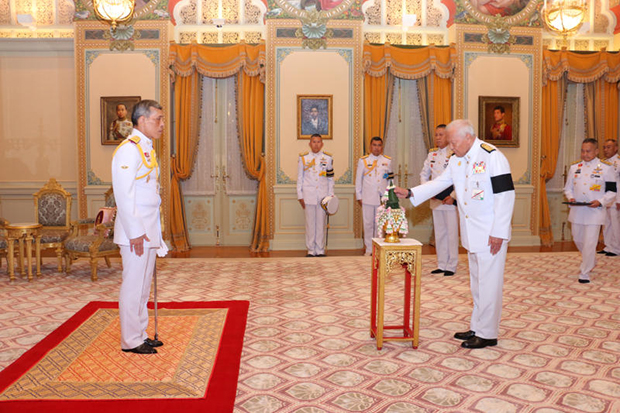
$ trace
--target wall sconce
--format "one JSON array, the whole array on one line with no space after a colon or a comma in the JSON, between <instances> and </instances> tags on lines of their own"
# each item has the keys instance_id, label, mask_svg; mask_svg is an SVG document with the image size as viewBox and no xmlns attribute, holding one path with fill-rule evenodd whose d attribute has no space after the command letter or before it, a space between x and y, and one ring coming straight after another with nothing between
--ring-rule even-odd
<instances>
[{"instance_id":1,"label":"wall sconce","mask_svg":"<svg viewBox=\"0 0 620 413\"><path fill-rule=\"evenodd\" d=\"M36 19L30 14L17 14L17 22L21 25L27 27L31 30L36 30Z\"/></svg>"},{"instance_id":2,"label":"wall sconce","mask_svg":"<svg viewBox=\"0 0 620 413\"><path fill-rule=\"evenodd\" d=\"M222 18L214 18L216 19L212 19L212 23L219 29L221 29L224 25L226 21L226 19Z\"/></svg>"},{"instance_id":3,"label":"wall sconce","mask_svg":"<svg viewBox=\"0 0 620 413\"><path fill-rule=\"evenodd\" d=\"M403 14L402 19L402 27L403 31L408 31L409 28L414 26L417 20L417 18L416 14Z\"/></svg>"},{"instance_id":4,"label":"wall sconce","mask_svg":"<svg viewBox=\"0 0 620 413\"><path fill-rule=\"evenodd\" d=\"M94 0L94 11L97 18L109 23L113 31L114 31L119 23L124 23L130 21L133 16L135 5L135 0Z\"/></svg>"}]
</instances>

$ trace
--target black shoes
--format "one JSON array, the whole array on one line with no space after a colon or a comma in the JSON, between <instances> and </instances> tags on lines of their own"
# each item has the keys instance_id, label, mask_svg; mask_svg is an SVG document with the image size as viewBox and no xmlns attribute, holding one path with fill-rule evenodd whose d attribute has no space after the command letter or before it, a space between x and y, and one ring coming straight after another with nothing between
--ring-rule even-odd
<instances>
[{"instance_id":1,"label":"black shoes","mask_svg":"<svg viewBox=\"0 0 620 413\"><path fill-rule=\"evenodd\" d=\"M454 334L454 338L461 340L467 340L472 338L475 337L475 332L470 330L469 331L463 332L458 332Z\"/></svg>"},{"instance_id":2,"label":"black shoes","mask_svg":"<svg viewBox=\"0 0 620 413\"><path fill-rule=\"evenodd\" d=\"M444 276L453 276L455 273L452 271L445 271L444 274Z\"/></svg>"},{"instance_id":3,"label":"black shoes","mask_svg":"<svg viewBox=\"0 0 620 413\"><path fill-rule=\"evenodd\" d=\"M476 349L483 348L489 346L497 346L497 339L486 339L475 336L472 337L462 343L461 342L461 347L471 349Z\"/></svg>"},{"instance_id":4,"label":"black shoes","mask_svg":"<svg viewBox=\"0 0 620 413\"><path fill-rule=\"evenodd\" d=\"M316 257L324 257L327 255L323 254L317 254Z\"/></svg>"},{"instance_id":5,"label":"black shoes","mask_svg":"<svg viewBox=\"0 0 620 413\"><path fill-rule=\"evenodd\" d=\"M123 352L129 352L139 354L156 354L157 350L149 345L145 342L134 348L130 349L122 349Z\"/></svg>"},{"instance_id":6,"label":"black shoes","mask_svg":"<svg viewBox=\"0 0 620 413\"><path fill-rule=\"evenodd\" d=\"M618 255L619 254L617 254L610 252L605 252L605 256L607 256L614 257Z\"/></svg>"},{"instance_id":7,"label":"black shoes","mask_svg":"<svg viewBox=\"0 0 620 413\"><path fill-rule=\"evenodd\" d=\"M579 279L578 282L584 284L590 283L590 280L586 279Z\"/></svg>"},{"instance_id":8,"label":"black shoes","mask_svg":"<svg viewBox=\"0 0 620 413\"><path fill-rule=\"evenodd\" d=\"M601 251L597 251L597 254L605 254L608 252L604 250L599 250Z\"/></svg>"},{"instance_id":9,"label":"black shoes","mask_svg":"<svg viewBox=\"0 0 620 413\"><path fill-rule=\"evenodd\" d=\"M431 274L435 274L444 273L444 270L440 269L436 269L432 271L431 270Z\"/></svg>"},{"instance_id":10,"label":"black shoes","mask_svg":"<svg viewBox=\"0 0 620 413\"><path fill-rule=\"evenodd\" d=\"M306 254L306 257L315 257L315 255L311 254L307 253L309 254Z\"/></svg>"},{"instance_id":11,"label":"black shoes","mask_svg":"<svg viewBox=\"0 0 620 413\"><path fill-rule=\"evenodd\" d=\"M144 341L144 343L154 348L163 346L163 342L162 341L148 338L147 337Z\"/></svg>"}]
</instances>

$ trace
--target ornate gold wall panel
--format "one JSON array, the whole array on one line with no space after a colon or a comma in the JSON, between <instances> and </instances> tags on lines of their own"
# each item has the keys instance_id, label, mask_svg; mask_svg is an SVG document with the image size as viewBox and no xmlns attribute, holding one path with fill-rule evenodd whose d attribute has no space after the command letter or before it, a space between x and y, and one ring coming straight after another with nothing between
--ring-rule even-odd
<instances>
[{"instance_id":1,"label":"ornate gold wall panel","mask_svg":"<svg viewBox=\"0 0 620 413\"><path fill-rule=\"evenodd\" d=\"M531 87L531 109L531 135L528 161L530 165L527 173L523 177L513 176L516 186L520 184L530 185L534 187L531 199L530 221L529 225L532 236L538 234L539 185L538 181L540 162L541 98L542 66L542 29L535 28L513 27L510 31L511 35L517 36L518 42L510 47L510 53L501 55L488 53L488 45L484 42L479 40L487 31L486 26L476 25L467 25L457 24L456 29L456 49L458 53L458 61L454 87L455 119L464 118L466 112L465 107L468 97L468 82L466 69L477 54L495 59L506 59L513 55L519 55L529 69L532 81L530 85L523 85L523 87ZM478 119L470 119L476 128ZM501 96L501 89L495 94ZM526 130L524 126L522 133Z\"/></svg>"},{"instance_id":2,"label":"ornate gold wall panel","mask_svg":"<svg viewBox=\"0 0 620 413\"><path fill-rule=\"evenodd\" d=\"M94 181L88 170L89 160L89 143L87 139L90 133L86 129L88 123L86 118L88 106L87 98L89 94L87 79L87 66L101 53L124 56L124 53L142 53L156 65L156 70L159 75L158 84L153 86L153 90L158 92L158 96L143 96L143 98L153 98L159 101L163 108L166 115L166 126L164 134L156 146L161 170L160 179L164 226L163 230L165 239L169 239L170 195L170 152L169 148L170 112L170 85L168 73L169 37L168 33L170 24L168 21L154 21L142 20L134 23L134 29L139 30L148 30L149 35L134 41L135 50L131 52L113 52L109 50L110 46L109 41L104 39L102 33L109 30L109 26L98 21L79 21L75 23L75 39L74 43L76 68L78 155L78 205L80 218L86 218L88 213L87 197L85 191L87 187L95 185L110 185L105 183ZM123 74L121 67L118 76Z\"/></svg>"}]
</instances>

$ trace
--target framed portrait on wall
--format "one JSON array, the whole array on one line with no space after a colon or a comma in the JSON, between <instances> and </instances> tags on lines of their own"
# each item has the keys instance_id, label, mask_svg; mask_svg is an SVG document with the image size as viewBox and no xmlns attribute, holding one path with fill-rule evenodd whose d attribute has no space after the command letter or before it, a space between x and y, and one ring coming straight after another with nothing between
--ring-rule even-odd
<instances>
[{"instance_id":1,"label":"framed portrait on wall","mask_svg":"<svg viewBox=\"0 0 620 413\"><path fill-rule=\"evenodd\" d=\"M117 145L123 141L131 132L133 128L131 116L134 106L141 100L141 96L127 96L117 97L101 97L101 145Z\"/></svg>"},{"instance_id":2,"label":"framed portrait on wall","mask_svg":"<svg viewBox=\"0 0 620 413\"><path fill-rule=\"evenodd\" d=\"M297 121L298 139L310 139L312 135L317 133L321 135L323 139L332 139L333 135L333 108L332 101L333 95L297 95Z\"/></svg>"},{"instance_id":3,"label":"framed portrait on wall","mask_svg":"<svg viewBox=\"0 0 620 413\"><path fill-rule=\"evenodd\" d=\"M498 147L519 147L519 97L479 96L479 121L478 134L480 139L488 142Z\"/></svg>"}]
</instances>

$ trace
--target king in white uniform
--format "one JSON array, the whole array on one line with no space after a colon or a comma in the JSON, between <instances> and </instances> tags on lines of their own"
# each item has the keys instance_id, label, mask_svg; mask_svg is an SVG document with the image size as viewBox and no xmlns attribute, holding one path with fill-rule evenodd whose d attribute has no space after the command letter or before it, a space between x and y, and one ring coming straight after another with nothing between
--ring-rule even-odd
<instances>
[{"instance_id":1,"label":"king in white uniform","mask_svg":"<svg viewBox=\"0 0 620 413\"><path fill-rule=\"evenodd\" d=\"M605 246L603 250L599 252L609 256L615 256L620 255L620 194L617 194L616 200L606 207L606 215L605 222L603 226L603 233ZM616 186L620 185L620 158L617 152L617 142L613 139L608 139L604 144L603 150L606 158L605 160L613 166L615 170L616 182Z\"/></svg>"},{"instance_id":2,"label":"king in white uniform","mask_svg":"<svg viewBox=\"0 0 620 413\"><path fill-rule=\"evenodd\" d=\"M388 173L391 172L391 158L382 154L383 146L383 140L379 137L373 137L370 142L371 154L359 158L356 175L356 198L362 207L364 234L365 255L372 255L372 238L377 236L378 230L376 224L376 217L377 209L381 204L381 198L386 190L388 182Z\"/></svg>"},{"instance_id":3,"label":"king in white uniform","mask_svg":"<svg viewBox=\"0 0 620 413\"><path fill-rule=\"evenodd\" d=\"M454 189L453 185L429 200L432 211L434 226L435 243L436 247L438 268L430 273L442 273L446 276L454 275L458 262L458 220ZM424 163L420 176L422 184L435 179L441 175L447 167L449 160L453 153L449 148L447 139L445 135L445 125L439 125L435 130L435 143L438 147L431 149Z\"/></svg>"},{"instance_id":4,"label":"king in white uniform","mask_svg":"<svg viewBox=\"0 0 620 413\"><path fill-rule=\"evenodd\" d=\"M606 211L605 207L616 200L616 180L615 171L612 165L597 158L598 152L598 142L593 139L585 139L582 144L581 153L582 160L571 165L564 190L565 195L569 202L587 203L589 205L571 206L568 219L571 223L573 239L582 256L582 263L580 267L579 283L590 283L590 273L596 264L596 248L600 231L600 227L605 221Z\"/></svg>"},{"instance_id":5,"label":"king in white uniform","mask_svg":"<svg viewBox=\"0 0 620 413\"><path fill-rule=\"evenodd\" d=\"M468 252L470 275L470 286L474 304L471 318L469 331L456 333L455 338L463 340L462 347L469 348L480 348L496 345L501 317L504 270L508 243L511 235L511 223L515 199L515 193L509 164L505 156L493 146L479 140L475 135L473 126L468 120L456 120L447 125L446 132L451 148L456 155L450 157L448 166L442 175L431 181L409 190L397 188L396 193L402 197L409 196L413 205L417 206L449 187L453 184L458 202L460 220L461 242Z\"/></svg>"},{"instance_id":6,"label":"king in white uniform","mask_svg":"<svg viewBox=\"0 0 620 413\"><path fill-rule=\"evenodd\" d=\"M123 264L122 281L119 297L119 310L121 333L121 348L125 351L143 354L152 354L158 352L154 349L164 343L149 339L146 332L148 321L147 303L149 298L156 255L164 256L168 249L163 241L160 221L159 168L152 141L159 138L163 132L163 113L161 107L156 101L143 100L134 109L134 128L129 138L123 141L116 150L112 162L112 181L117 210L114 232L114 242L119 245Z\"/></svg>"},{"instance_id":7,"label":"king in white uniform","mask_svg":"<svg viewBox=\"0 0 620 413\"><path fill-rule=\"evenodd\" d=\"M326 241L325 237L326 213L321 206L321 201L327 196L334 195L334 181L333 160L331 154L322 151L323 144L321 135L316 134L311 137L310 144L311 152L300 153L298 164L297 191L298 200L305 212L305 223L307 256L325 256L325 247Z\"/></svg>"}]
</instances>

